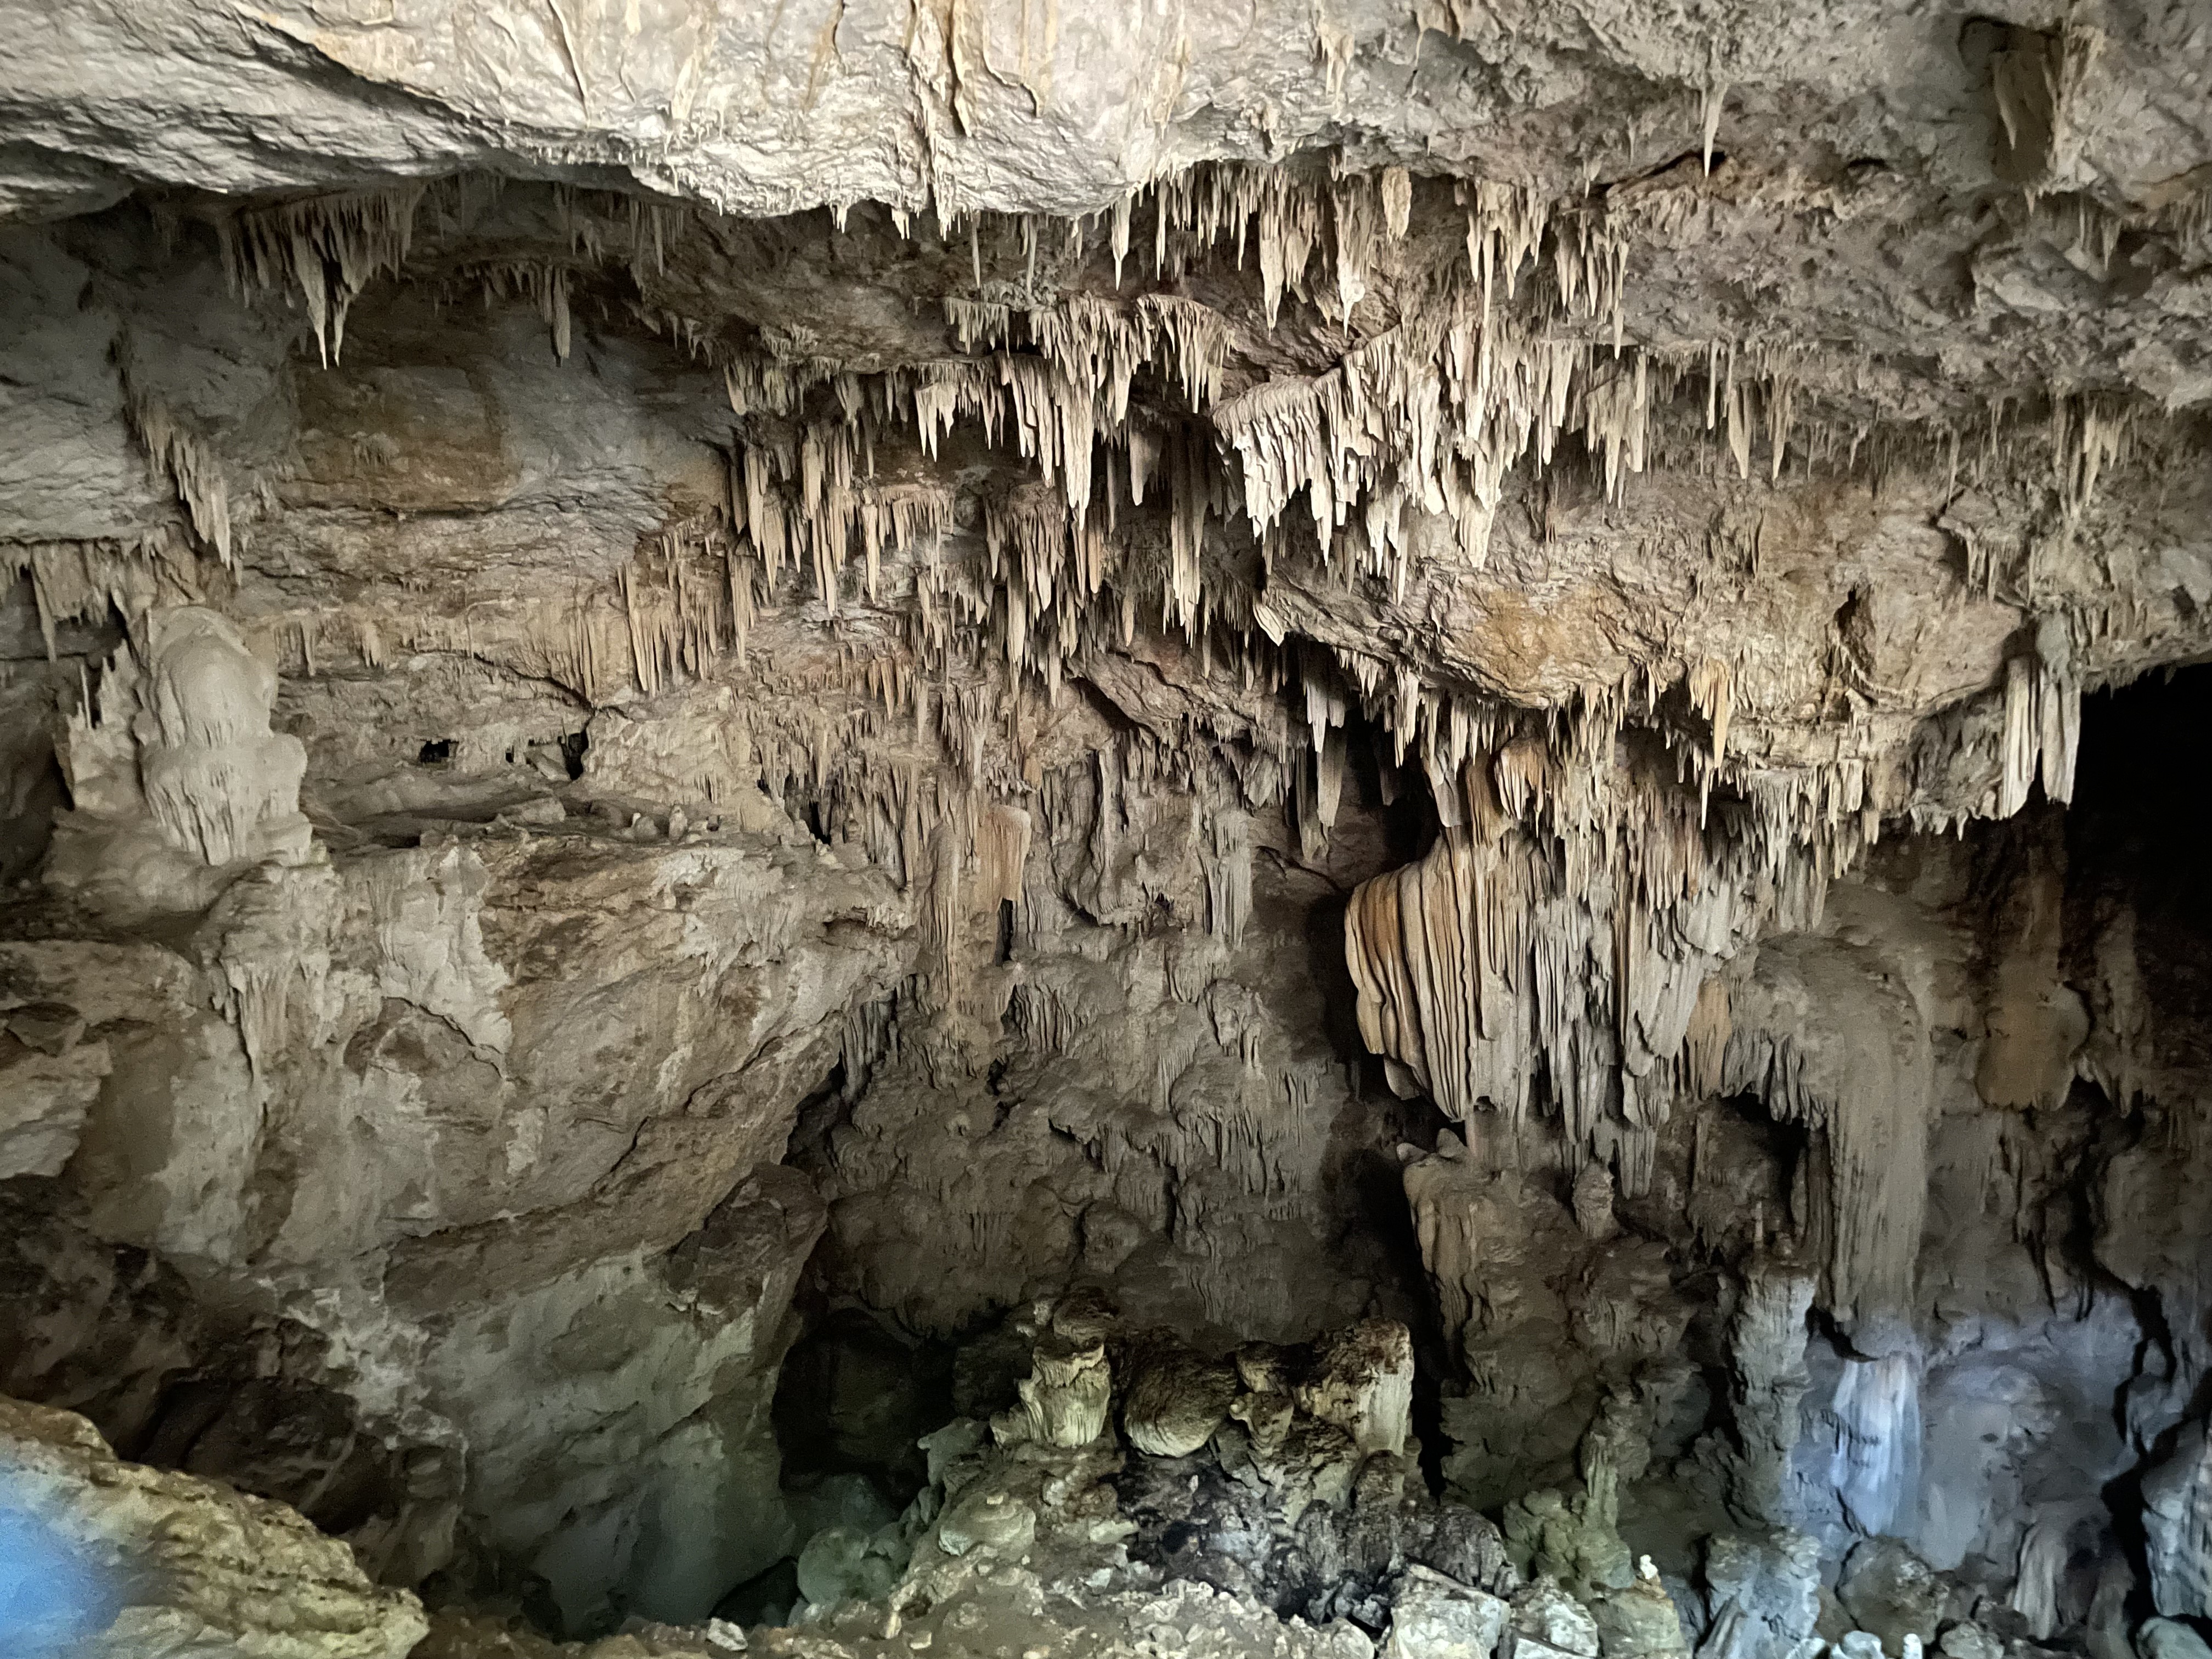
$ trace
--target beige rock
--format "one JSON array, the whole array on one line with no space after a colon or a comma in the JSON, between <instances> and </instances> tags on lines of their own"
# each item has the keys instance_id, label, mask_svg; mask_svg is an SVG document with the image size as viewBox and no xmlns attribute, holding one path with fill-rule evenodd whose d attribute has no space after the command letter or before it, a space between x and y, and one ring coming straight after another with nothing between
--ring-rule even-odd
<instances>
[{"instance_id":1,"label":"beige rock","mask_svg":"<svg viewBox=\"0 0 2212 1659\"><path fill-rule=\"evenodd\" d=\"M1606 1659L1678 1659L1690 1651L1678 1608L1660 1580L1656 1568L1647 1555L1641 1560L1638 1572L1626 1587L1594 1591L1587 1604L1598 1629L1601 1650Z\"/></svg>"},{"instance_id":2,"label":"beige rock","mask_svg":"<svg viewBox=\"0 0 2212 1659\"><path fill-rule=\"evenodd\" d=\"M2212 1435L2201 1425L2185 1425L2173 1449L2144 1481L2144 1522L2154 1600L2164 1617L2201 1615L2212 1609Z\"/></svg>"},{"instance_id":3,"label":"beige rock","mask_svg":"<svg viewBox=\"0 0 2212 1659\"><path fill-rule=\"evenodd\" d=\"M1558 1652L1595 1657L1601 1647L1599 1629L1589 1611L1562 1588L1557 1580L1544 1575L1518 1592L1510 1600L1512 1628Z\"/></svg>"},{"instance_id":4,"label":"beige rock","mask_svg":"<svg viewBox=\"0 0 2212 1659\"><path fill-rule=\"evenodd\" d=\"M46 1650L77 1659L145 1659L149 1655L220 1649L282 1659L405 1659L428 1627L414 1595L372 1585L344 1543L321 1534L291 1510L205 1480L119 1462L83 1418L10 1400L0 1400L0 1482L15 1512L14 1546L52 1553L56 1578L75 1576L77 1593L54 1611ZM36 1629L18 1637L27 1656L41 1646Z\"/></svg>"},{"instance_id":5,"label":"beige rock","mask_svg":"<svg viewBox=\"0 0 2212 1659\"><path fill-rule=\"evenodd\" d=\"M2204 1639L2186 1624L2162 1617L2145 1621L2136 1634L2135 1646L2142 1659L2197 1659L2208 1649Z\"/></svg>"},{"instance_id":6,"label":"beige rock","mask_svg":"<svg viewBox=\"0 0 2212 1659\"><path fill-rule=\"evenodd\" d=\"M22 1174L58 1176L78 1145L84 1121L112 1066L110 1053L103 1042L49 1048L25 1040L23 1026L45 1024L19 1018L9 1019L0 1034L0 1180ZM81 1032L82 1021L72 1022Z\"/></svg>"},{"instance_id":7,"label":"beige rock","mask_svg":"<svg viewBox=\"0 0 2212 1659\"><path fill-rule=\"evenodd\" d=\"M1313 1369L1295 1389L1299 1407L1317 1419L1342 1428L1362 1454L1379 1452L1395 1455L1404 1450L1409 1437L1413 1363L1410 1334L1401 1323L1372 1318L1318 1343Z\"/></svg>"},{"instance_id":8,"label":"beige rock","mask_svg":"<svg viewBox=\"0 0 2212 1659\"><path fill-rule=\"evenodd\" d=\"M952 1505L939 1522L936 1537L939 1547L947 1554L959 1557L978 1548L1004 1555L1018 1555L1036 1536L1038 1517L1034 1507L1002 1487L988 1486L969 1492Z\"/></svg>"},{"instance_id":9,"label":"beige rock","mask_svg":"<svg viewBox=\"0 0 2212 1659\"><path fill-rule=\"evenodd\" d=\"M45 879L58 888L131 913L199 910L241 869L269 859L295 865L310 857L311 831L298 806L307 753L297 738L269 730L277 676L251 653L234 622L210 609L190 606L148 612L136 637L111 659L96 708L82 708L69 720L58 744L76 806L58 824Z\"/></svg>"},{"instance_id":10,"label":"beige rock","mask_svg":"<svg viewBox=\"0 0 2212 1659\"><path fill-rule=\"evenodd\" d=\"M1249 1394L1239 1397L1231 1407L1231 1416L1248 1426L1249 1433L1235 1439L1224 1435L1221 1453L1224 1465L1234 1478L1270 1492L1279 1503L1286 1524L1294 1524L1310 1506L1340 1507L1349 1500L1365 1458L1343 1429L1299 1413L1288 1395Z\"/></svg>"},{"instance_id":11,"label":"beige rock","mask_svg":"<svg viewBox=\"0 0 2212 1659\"><path fill-rule=\"evenodd\" d=\"M1103 1346L1079 1346L1054 1333L1046 1335L1033 1350L1030 1375L1018 1382L1019 1406L993 1419L993 1432L1002 1444L1031 1439L1047 1446L1072 1449L1088 1445L1106 1431L1112 1390L1112 1371Z\"/></svg>"},{"instance_id":12,"label":"beige rock","mask_svg":"<svg viewBox=\"0 0 2212 1659\"><path fill-rule=\"evenodd\" d=\"M1206 1359L1173 1341L1138 1344L1130 1356L1121 1409L1122 1431L1133 1449L1153 1456L1182 1456L1196 1451L1206 1444L1227 1417L1239 1390L1237 1371L1227 1362Z\"/></svg>"}]
</instances>

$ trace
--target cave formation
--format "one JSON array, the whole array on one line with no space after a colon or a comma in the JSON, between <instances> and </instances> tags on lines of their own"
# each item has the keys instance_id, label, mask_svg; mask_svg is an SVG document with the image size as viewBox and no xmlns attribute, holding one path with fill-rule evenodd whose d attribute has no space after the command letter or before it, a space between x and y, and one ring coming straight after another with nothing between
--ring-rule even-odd
<instances>
[{"instance_id":1,"label":"cave formation","mask_svg":"<svg viewBox=\"0 0 2212 1659\"><path fill-rule=\"evenodd\" d=\"M2212 1611L2212 25L2198 3L1589 5L1058 0L0 2L0 1650L9 1659L1158 1656L1162 1659L2204 1659Z\"/></svg>"}]
</instances>

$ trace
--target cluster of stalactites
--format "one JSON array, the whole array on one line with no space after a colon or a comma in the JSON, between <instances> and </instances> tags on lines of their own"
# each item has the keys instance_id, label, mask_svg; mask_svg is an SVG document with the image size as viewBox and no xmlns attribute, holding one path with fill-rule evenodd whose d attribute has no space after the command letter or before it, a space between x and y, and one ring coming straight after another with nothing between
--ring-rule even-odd
<instances>
[{"instance_id":1,"label":"cluster of stalactites","mask_svg":"<svg viewBox=\"0 0 2212 1659\"><path fill-rule=\"evenodd\" d=\"M848 562L860 557L873 601L886 549L929 550L912 626L917 653L940 659L957 627L989 633L1009 665L1054 688L1086 644L1132 636L1140 609L1157 597L1161 625L1268 673L1253 629L1278 637L1247 585L1208 576L1208 524L1242 516L1267 557L1280 552L1286 514L1303 493L1322 556L1405 591L1416 558L1413 514L1447 517L1462 556L1480 561L1510 468L1552 464L1563 436L1581 436L1615 493L1649 462L1651 416L1702 372L1706 422L1748 477L1758 429L1778 471L1794 419L1793 371L1784 357L1724 343L1688 355L1623 346L1625 244L1596 209L1558 211L1528 187L1472 180L1420 187L1405 169L1206 165L1157 182L1102 217L1120 275L1140 209L1149 214L1154 276L1170 281L1217 260L1255 258L1271 325L1286 295L1351 315L1385 277L1424 296L1319 375L1274 380L1220 402L1236 322L1185 294L1036 295L1037 222L1020 222L1032 280L985 283L978 252L976 295L945 302L962 355L866 373L778 336L776 354L727 355L714 327L641 305L648 322L721 362L740 426L732 437L729 517L766 600L787 563L812 566L815 599L835 611ZM246 287L295 281L329 351L336 349L345 303L376 271L398 269L423 190L411 187L246 210L222 221L233 276ZM562 191L556 206L574 261L625 260L641 275L665 265L670 240L694 234L684 210ZM1033 484L1000 491L983 505L984 571L939 556L954 512L951 488L927 466L954 426L970 425L1034 471ZM566 356L573 272L543 259L465 267L487 297L518 292L537 303ZM2069 500L2085 499L2118 444L2116 419L2085 405L2053 428ZM227 526L222 478L168 422L149 433L199 524ZM1166 558L1132 556L1122 515L1149 504L1165 510ZM1465 263L1431 270L1437 214L1464 216ZM878 452L896 433L911 433L921 459L884 476ZM1144 373L1179 391L1182 416L1131 394ZM1094 226L1064 223L1075 252ZM1591 337L1609 319L1610 352Z\"/></svg>"},{"instance_id":2,"label":"cluster of stalactites","mask_svg":"<svg viewBox=\"0 0 2212 1659\"><path fill-rule=\"evenodd\" d=\"M2035 653L2014 657L2007 663L2001 773L1996 813L2008 817L2026 805L2032 784L2039 774L2046 799L2062 804L2071 800L2081 726L2081 684L2072 672L2070 640L2062 618L2049 617L2037 629Z\"/></svg>"},{"instance_id":3,"label":"cluster of stalactites","mask_svg":"<svg viewBox=\"0 0 2212 1659\"><path fill-rule=\"evenodd\" d=\"M879 544L910 544L906 522L878 532L880 499L931 538L912 622L919 653L939 659L959 625L988 635L1010 666L1056 686L1086 645L1132 638L1140 608L1157 596L1160 625L1270 672L1252 634L1281 636L1246 585L1208 580L1208 522L1243 517L1269 557L1279 550L1285 508L1304 492L1324 556L1342 549L1344 570L1387 575L1402 592L1413 556L1409 511L1449 515L1468 557L1480 559L1507 471L1526 455L1550 465L1562 434L1580 433L1601 456L1613 489L1646 465L1648 418L1696 368L1543 334L1498 303L1547 271L1549 313L1618 305L1618 252L1582 218L1553 228L1527 191L1477 184L1461 188L1468 216L1468 264L1443 301L1355 347L1322 376L1273 381L1218 404L1231 322L1182 295L1146 294L1128 302L1078 292L1046 305L979 297L945 302L955 337L971 354L863 375L824 360L745 357L725 365L732 407L745 421L734 445L731 514L774 580L787 556L811 556L818 599L835 609L844 559L865 544L873 599ZM1210 246L1291 208L1310 185L1282 173L1201 170L1159 194L1164 247ZM963 424L1034 469L1032 483L990 493L981 505L982 568L943 556L951 505L922 476L951 428ZM1741 469L1749 471L1753 412L1761 406L1778 465L1790 422L1786 385L1762 356L1742 373L1734 348L1707 353L1708 423L1724 422ZM1412 183L1389 173L1337 179L1327 187L1338 264L1405 234ZM1134 556L1124 515L1151 502L1164 511L1166 559ZM1132 400L1133 383L1146 371L1180 390L1193 417L1171 421ZM895 431L910 431L921 453L892 487L874 469ZM1320 797L1324 756L1304 781Z\"/></svg>"},{"instance_id":4,"label":"cluster of stalactites","mask_svg":"<svg viewBox=\"0 0 2212 1659\"><path fill-rule=\"evenodd\" d=\"M1611 499L1650 463L1652 421L1696 375L1706 380L1706 430L1721 432L1737 474L1751 477L1757 438L1765 439L1771 476L1778 477L1796 422L1793 372L1783 357L1718 343L1686 359L1547 332L1490 309L1485 296L1464 289L1452 303L1425 310L1347 351L1335 367L1310 379L1272 380L1217 407L1213 423L1237 463L1246 514L1271 549L1285 514L1302 495L1323 555L1351 571L1385 579L1401 597L1414 570L1413 514L1448 519L1462 556L1481 563L1508 473L1526 460L1540 471L1553 465L1565 438L1577 436L1595 458Z\"/></svg>"},{"instance_id":5,"label":"cluster of stalactites","mask_svg":"<svg viewBox=\"0 0 2212 1659\"><path fill-rule=\"evenodd\" d=\"M1158 594L1162 620L1210 648L1216 620L1249 611L1249 597L1209 593L1200 550L1206 523L1241 493L1249 504L1306 487L1329 504L1316 516L1340 522L1352 497L1385 482L1366 514L1369 544L1404 551L1397 522L1408 499L1436 511L1475 503L1462 534L1479 553L1503 472L1526 445L1510 440L1489 444L1471 491L1437 466L1433 442L1366 478L1337 451L1395 443L1397 413L1417 404L1447 345L1460 355L1447 379L1463 401L1474 347L1493 356L1492 296L1549 273L1545 314L1619 317L1624 252L1586 213L1553 224L1545 202L1525 187L1471 181L1455 187L1467 223L1467 270L1459 286L1481 301L1455 328L1372 341L1333 384L1350 386L1342 418L1325 421L1326 463L1308 456L1273 491L1255 479L1254 443L1238 439L1243 419L1170 421L1132 406L1131 381L1146 369L1176 388L1193 416L1211 411L1221 385L1232 326L1224 314L1181 294L1150 292L1126 301L1079 292L1038 303L1034 276L1037 224L1020 222L1032 278L1021 286L985 283L976 252L977 297L947 301L948 319L966 356L864 374L829 359L749 355L724 362L732 408L746 422L733 443L732 514L774 580L786 556L812 558L817 598L834 609L844 560L864 547L875 594L874 447L881 428L909 427L929 459L952 425L970 422L1034 468L1043 488L995 515L1020 532L1023 569L990 605L1009 662L1055 683L1085 635L1079 611L1100 594L1120 514L1163 497L1170 527L1168 568L1114 584L1121 634L1130 634L1140 590ZM1382 251L1408 236L1416 191L1407 171L1221 165L1195 167L1127 198L1106 218L1119 279L1139 206L1150 209L1154 277L1168 281L1215 257L1255 258L1271 326L1286 294L1351 313L1375 280ZM1571 368L1533 396L1568 419L1594 422L1613 472L1643 465L1642 422L1651 371L1638 359L1571 396ZM576 255L661 265L675 227L666 212L615 201L603 217L562 193L562 216ZM473 267L486 295L514 290L537 301L566 356L570 274L550 263ZM1302 380L1267 388L1293 434L1313 424L1298 409L1333 392ZM645 306L648 322L711 356L711 330ZM942 527L946 514L919 489L902 517ZM1040 557L1055 497L1062 550ZM1256 531L1272 527L1280 503L1250 515ZM1067 222L1071 246L1079 254L1086 223Z\"/></svg>"},{"instance_id":6,"label":"cluster of stalactites","mask_svg":"<svg viewBox=\"0 0 2212 1659\"><path fill-rule=\"evenodd\" d=\"M58 655L58 629L66 621L102 623L112 614L134 622L155 607L198 603L202 597L193 552L180 532L164 528L135 542L85 541L0 544L0 580L10 586L27 574L42 639L50 661Z\"/></svg>"},{"instance_id":7,"label":"cluster of stalactites","mask_svg":"<svg viewBox=\"0 0 2212 1659\"><path fill-rule=\"evenodd\" d=\"M575 275L566 265L545 260L506 260L485 262L470 266L447 286L449 290L463 289L472 284L485 309L512 299L521 299L535 306L548 330L556 360L565 362L570 355L573 343L572 295Z\"/></svg>"},{"instance_id":8,"label":"cluster of stalactites","mask_svg":"<svg viewBox=\"0 0 2212 1659\"><path fill-rule=\"evenodd\" d=\"M1467 227L1465 264L1417 277L1424 299L1318 375L1273 380L1223 400L1234 319L1182 294L1036 295L1036 226L1024 226L1033 280L986 287L945 306L962 356L867 374L822 357L736 356L722 363L739 429L733 436L726 525L684 556L641 557L618 583L626 652L580 607L562 675L594 699L626 673L647 693L744 642L787 568L811 568L815 599L833 613L855 556L877 602L887 550L915 556L915 598L900 643L866 664L868 696L957 758L969 788L982 784L979 727L947 681L988 644L1015 680L1035 675L1050 693L1087 648L1133 637L1139 600L1158 594L1160 622L1241 662L1247 683L1284 683L1283 632L1244 580L1221 581L1204 551L1239 514L1270 556L1302 492L1323 556L1405 588L1415 558L1414 512L1450 518L1464 556L1480 559L1510 468L1552 464L1564 436L1581 436L1615 493L1649 462L1651 416L1702 373L1706 422L1747 477L1759 431L1778 473L1795 418L1791 361L1724 343L1673 356L1621 342L1625 245L1593 210L1558 213L1527 188L1468 181L1452 196ZM1391 732L1399 760L1418 750L1449 828L1471 829L1460 781L1480 748L1488 789L1543 850L1521 875L1486 877L1486 890L1545 892L1539 869L1586 908L1656 823L1674 823L1586 766L1537 780L1547 750L1468 717L1407 670L1344 653L1334 673L1304 670L1311 747L1264 755L1245 791L1256 802L1292 793L1310 849L1328 834L1340 790L1350 702ZM1407 172L1214 166L1166 179L1106 216L1119 277L1140 205L1150 206L1154 276L1172 279L1220 257L1255 258L1270 323L1288 295L1352 318L1370 289L1409 259L1417 187ZM227 260L243 287L295 282L331 353L352 295L404 258L419 189L254 209L225 220ZM1735 778L1763 861L1793 894L1818 886L1851 836L1870 836L1877 818L1863 764ZM2015 805L2039 766L2054 795L2069 775L2075 699L2063 665L2017 664L2008 692L2002 802ZM2094 401L2054 399L2051 443L2069 520L2122 451L2125 420ZM954 492L928 465L957 425L1014 453L1034 476L981 501L975 538L953 549ZM623 203L611 220L563 197L561 209L575 257L660 265L681 213ZM1697 788L1696 830L1726 750L1734 687L1724 665L1692 669L1688 699L1709 726L1709 752L1676 754ZM552 264L476 267L484 289L534 298L565 352L569 275ZM228 521L189 443L158 420L147 431L199 518ZM827 720L784 744L823 781L839 770ZM1164 507L1164 538L1123 534L1131 509ZM1147 374L1181 394L1176 418L1133 388ZM1614 1064L1585 1043L1573 1066L1595 1076ZM696 351L711 331L659 315ZM1656 915L1689 901L1677 893L1637 900ZM1671 830L1637 859L1674 859ZM1558 1044L1539 1045L1552 1071L1569 1064ZM1443 191L1422 193L1429 231Z\"/></svg>"},{"instance_id":9,"label":"cluster of stalactites","mask_svg":"<svg viewBox=\"0 0 2212 1659\"><path fill-rule=\"evenodd\" d=\"M1620 745L1625 700L1595 698L1547 729L1507 710L1436 704L1412 728L1441 822L1438 842L1424 859L1361 884L1348 904L1345 941L1363 1039L1388 1061L1396 1086L1425 1093L1455 1120L1492 1108L1518 1127L1540 1109L1557 1114L1572 1160L1613 1164L1631 1194L1648 1181L1656 1135L1679 1090L1709 1088L1719 1065L1711 978L1761 925L1813 926L1828 877L1847 863L1872 833L1863 768L1808 775L1730 768L1726 809L1715 812L1709 793L1728 736L1729 676L1718 664L1698 664L1686 675L1690 699L1711 720L1710 746L1672 743L1679 764L1664 763L1665 743Z\"/></svg>"},{"instance_id":10,"label":"cluster of stalactites","mask_svg":"<svg viewBox=\"0 0 2212 1659\"><path fill-rule=\"evenodd\" d=\"M866 592L871 604L880 599L884 553L936 548L951 521L954 501L948 487L921 474L896 479L877 476L872 427L867 422L850 420L766 424L737 448L729 476L728 513L732 530L759 562L769 591L773 592L787 565L811 564L817 599L831 613L838 608L843 572L856 550L864 560Z\"/></svg>"},{"instance_id":11,"label":"cluster of stalactites","mask_svg":"<svg viewBox=\"0 0 2212 1659\"><path fill-rule=\"evenodd\" d=\"M304 303L325 362L334 361L342 349L346 313L353 300L380 274L397 274L406 258L417 208L428 187L422 181L386 187L321 196L272 206L245 209L216 221L227 276L237 292L295 289Z\"/></svg>"},{"instance_id":12,"label":"cluster of stalactites","mask_svg":"<svg viewBox=\"0 0 2212 1659\"><path fill-rule=\"evenodd\" d=\"M1130 308L1082 300L1023 315L1008 307L953 307L956 325L971 342L1006 341L1018 321L1037 350L1005 349L861 379L804 365L740 364L727 368L732 406L748 417L733 448L730 514L757 552L771 592L787 560L811 559L817 600L835 611L846 562L856 550L866 555L867 597L878 599L882 550L921 550L911 624L918 656L942 661L958 628L990 632L1009 666L1056 688L1070 659L1091 641L1133 637L1140 597L1158 592L1159 621L1207 647L1223 596L1208 596L1200 568L1204 525L1224 509L1210 443L1190 424L1155 427L1130 414L1129 382L1149 366L1201 405L1211 398L1221 369L1223 323L1202 306L1170 296L1151 296ZM1032 479L987 495L981 507L981 560L945 556L952 496L929 471L947 432L965 422L1034 469ZM1169 557L1160 570L1127 568L1120 525L1127 512L1164 497L1169 507ZM879 444L895 443L902 470L896 480L877 471ZM827 386L835 401L811 418L799 414L810 393Z\"/></svg>"},{"instance_id":13,"label":"cluster of stalactites","mask_svg":"<svg viewBox=\"0 0 2212 1659\"><path fill-rule=\"evenodd\" d=\"M212 548L223 566L233 562L234 527L229 475L210 447L173 416L167 404L158 398L133 397L130 407L132 425L151 460L174 488L192 532L204 545Z\"/></svg>"}]
</instances>

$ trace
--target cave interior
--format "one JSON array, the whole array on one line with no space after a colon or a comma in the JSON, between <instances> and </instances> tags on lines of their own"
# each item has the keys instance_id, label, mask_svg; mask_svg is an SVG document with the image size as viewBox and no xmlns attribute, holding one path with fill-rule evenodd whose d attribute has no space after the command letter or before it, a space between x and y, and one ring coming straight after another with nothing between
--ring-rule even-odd
<instances>
[{"instance_id":1,"label":"cave interior","mask_svg":"<svg viewBox=\"0 0 2212 1659\"><path fill-rule=\"evenodd\" d=\"M2212 29L2188 3L1966 11L1879 0L1571 7L1272 0L1064 10L1049 0L338 4L0 0L0 1650L10 1659L2209 1659L2212 1557Z\"/></svg>"}]
</instances>

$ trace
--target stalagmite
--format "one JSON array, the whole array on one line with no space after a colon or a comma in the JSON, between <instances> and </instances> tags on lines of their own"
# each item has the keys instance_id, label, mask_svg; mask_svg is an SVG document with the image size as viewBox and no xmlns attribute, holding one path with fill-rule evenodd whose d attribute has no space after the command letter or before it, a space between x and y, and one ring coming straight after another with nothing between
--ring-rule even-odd
<instances>
[{"instance_id":1,"label":"stalagmite","mask_svg":"<svg viewBox=\"0 0 2212 1659\"><path fill-rule=\"evenodd\" d=\"M1235 1370L1224 1362L1204 1360L1171 1343L1157 1344L1133 1359L1122 1409L1123 1431L1133 1448L1152 1456L1181 1457L1200 1450L1225 1420L1239 1391Z\"/></svg>"},{"instance_id":2,"label":"stalagmite","mask_svg":"<svg viewBox=\"0 0 2212 1659\"><path fill-rule=\"evenodd\" d=\"M1043 1445L1066 1449L1089 1445L1105 1430L1111 1391L1111 1370L1103 1346L1085 1345L1052 1332L1044 1338L1032 1352L1030 1374L1019 1383L1019 1407L993 1419L993 1432L1002 1444L1031 1440Z\"/></svg>"},{"instance_id":3,"label":"stalagmite","mask_svg":"<svg viewBox=\"0 0 2212 1659\"><path fill-rule=\"evenodd\" d=\"M1741 1460L1732 1480L1732 1506L1752 1521L1771 1522L1787 1513L1785 1498L1791 1457L1803 1431L1802 1403L1812 1383L1807 1364L1807 1320L1817 1286L1813 1275L1784 1261L1759 1261L1751 1270L1729 1334L1733 1365L1733 1431Z\"/></svg>"},{"instance_id":4,"label":"stalagmite","mask_svg":"<svg viewBox=\"0 0 2212 1659\"><path fill-rule=\"evenodd\" d=\"M137 634L112 659L97 696L69 716L58 741L76 806L58 827L46 878L58 887L111 893L118 899L157 908L199 908L226 872L267 859L296 865L310 858L310 830L297 805L307 756L298 738L269 730L276 676L247 651L234 623L210 609L181 607L148 612Z\"/></svg>"},{"instance_id":5,"label":"stalagmite","mask_svg":"<svg viewBox=\"0 0 2212 1659\"><path fill-rule=\"evenodd\" d=\"M1401 1454L1409 1437L1413 1362L1411 1339L1405 1328L1388 1320L1370 1320L1329 1340L1317 1354L1314 1373L1294 1390L1299 1407L1317 1419L1342 1429L1361 1453Z\"/></svg>"}]
</instances>

